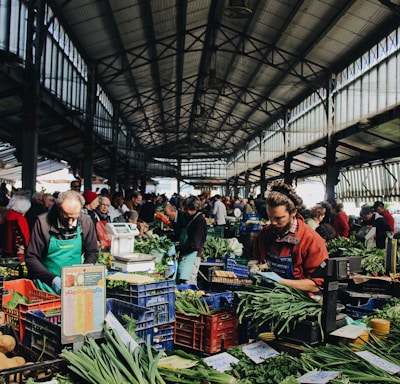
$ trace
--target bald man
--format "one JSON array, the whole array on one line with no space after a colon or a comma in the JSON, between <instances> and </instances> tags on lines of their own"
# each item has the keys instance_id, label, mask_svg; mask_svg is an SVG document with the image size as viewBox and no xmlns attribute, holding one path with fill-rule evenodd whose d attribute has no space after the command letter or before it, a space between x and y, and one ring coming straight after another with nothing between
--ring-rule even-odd
<instances>
[{"instance_id":1,"label":"bald man","mask_svg":"<svg viewBox=\"0 0 400 384\"><path fill-rule=\"evenodd\" d=\"M33 228L25 259L28 270L28 276L34 281L37 288L52 293L61 294L61 267L78 264L93 264L97 261L98 255L97 237L95 226L90 216L82 212L84 201L83 197L77 192L73 190L60 193L50 211L39 216Z\"/></svg>"}]
</instances>

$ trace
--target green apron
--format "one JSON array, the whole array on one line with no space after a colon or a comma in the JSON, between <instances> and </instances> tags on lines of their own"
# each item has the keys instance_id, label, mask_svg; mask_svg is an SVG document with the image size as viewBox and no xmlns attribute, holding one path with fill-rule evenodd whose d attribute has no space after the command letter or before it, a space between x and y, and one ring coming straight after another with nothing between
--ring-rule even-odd
<instances>
[{"instance_id":1,"label":"green apron","mask_svg":"<svg viewBox=\"0 0 400 384\"><path fill-rule=\"evenodd\" d=\"M187 254L179 256L178 267L176 273L176 279L179 283L180 280L189 280L197 255L197 251L193 251ZM187 224L186 228L182 229L181 238L185 238L185 242L187 239L187 229L196 217L202 213L198 211L194 216L192 220Z\"/></svg>"},{"instance_id":2,"label":"green apron","mask_svg":"<svg viewBox=\"0 0 400 384\"><path fill-rule=\"evenodd\" d=\"M82 263L82 246L81 227L77 226L77 235L75 238L66 240L62 239L58 239L54 236L50 236L49 246L47 255L43 258L42 263L49 271L61 277L61 268L65 266L69 266ZM52 287L38 279L35 279L35 284L38 289L52 293L57 294Z\"/></svg>"}]
</instances>

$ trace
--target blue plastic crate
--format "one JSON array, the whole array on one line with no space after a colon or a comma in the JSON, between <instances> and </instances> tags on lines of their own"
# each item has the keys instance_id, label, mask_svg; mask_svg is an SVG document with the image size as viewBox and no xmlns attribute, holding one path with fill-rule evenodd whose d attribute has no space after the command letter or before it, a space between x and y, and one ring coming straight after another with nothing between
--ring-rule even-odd
<instances>
[{"instance_id":1,"label":"blue plastic crate","mask_svg":"<svg viewBox=\"0 0 400 384\"><path fill-rule=\"evenodd\" d=\"M226 271L234 272L237 277L240 278L248 278L249 272L248 266L246 265L239 264L234 261L234 259L227 259L226 264Z\"/></svg>"},{"instance_id":2,"label":"blue plastic crate","mask_svg":"<svg viewBox=\"0 0 400 384\"><path fill-rule=\"evenodd\" d=\"M230 308L234 306L234 297L233 292L229 291L221 292L211 292L207 291L203 297L203 298L211 309ZM181 284L175 287L180 291L185 291L191 288L193 291L197 291L200 289L196 285L188 284Z\"/></svg>"},{"instance_id":3,"label":"blue plastic crate","mask_svg":"<svg viewBox=\"0 0 400 384\"><path fill-rule=\"evenodd\" d=\"M156 282L141 284L129 284L127 288L107 288L107 297L114 297L117 295L124 297L132 297L134 301L131 303L142 306L153 305L159 303L159 297L166 294L173 293L175 290L175 280L164 280Z\"/></svg>"},{"instance_id":4,"label":"blue plastic crate","mask_svg":"<svg viewBox=\"0 0 400 384\"><path fill-rule=\"evenodd\" d=\"M126 323L122 320L122 316L126 314L133 319L137 320L135 333L136 333L139 339L139 344L145 342L150 335L151 343L153 339L154 321L154 312L152 309L146 308L121 300L114 298L107 298L106 301L106 313L111 312L122 325Z\"/></svg>"},{"instance_id":5,"label":"blue plastic crate","mask_svg":"<svg viewBox=\"0 0 400 384\"><path fill-rule=\"evenodd\" d=\"M366 317L374 315L376 309L382 309L386 304L388 300L381 298L369 298L366 304L358 305L360 306L355 306L348 304L346 306L346 314L354 319L360 319Z\"/></svg>"},{"instance_id":6,"label":"blue plastic crate","mask_svg":"<svg viewBox=\"0 0 400 384\"><path fill-rule=\"evenodd\" d=\"M153 311L153 325L158 325L167 323L175 321L175 290L169 293L144 296L138 296L122 294L115 292L111 292L107 293L108 297L120 300L127 303L146 308Z\"/></svg>"},{"instance_id":7,"label":"blue plastic crate","mask_svg":"<svg viewBox=\"0 0 400 384\"><path fill-rule=\"evenodd\" d=\"M129 284L128 288L124 289L119 288L111 289L107 289L107 297L121 300L128 303L147 308L154 311L154 325L159 325L175 321L175 281L172 279L149 283L139 284Z\"/></svg>"},{"instance_id":8,"label":"blue plastic crate","mask_svg":"<svg viewBox=\"0 0 400 384\"><path fill-rule=\"evenodd\" d=\"M254 213L250 214L244 214L243 216L244 220L261 220L262 218L263 217L259 214Z\"/></svg>"},{"instance_id":9,"label":"blue plastic crate","mask_svg":"<svg viewBox=\"0 0 400 384\"><path fill-rule=\"evenodd\" d=\"M229 291L225 291L227 292L222 292L216 293L206 292L205 296L205 300L209 307L214 310L218 309L229 308L230 308L234 306L234 297L233 292Z\"/></svg>"},{"instance_id":10,"label":"blue plastic crate","mask_svg":"<svg viewBox=\"0 0 400 384\"><path fill-rule=\"evenodd\" d=\"M166 325L159 328L155 330L153 340L153 347L158 350L161 351L170 351L174 349L174 328L175 330L174 324L170 325Z\"/></svg>"},{"instance_id":11,"label":"blue plastic crate","mask_svg":"<svg viewBox=\"0 0 400 384\"><path fill-rule=\"evenodd\" d=\"M129 284L129 286L128 290L133 293L137 295L144 294L148 295L149 294L155 294L166 293L175 288L175 280L171 279L167 279L169 280L163 280L156 282L140 284Z\"/></svg>"},{"instance_id":12,"label":"blue plastic crate","mask_svg":"<svg viewBox=\"0 0 400 384\"><path fill-rule=\"evenodd\" d=\"M190 284L180 284L175 286L178 291L184 291L190 289L196 291L200 289L196 286L198 285Z\"/></svg>"}]
</instances>

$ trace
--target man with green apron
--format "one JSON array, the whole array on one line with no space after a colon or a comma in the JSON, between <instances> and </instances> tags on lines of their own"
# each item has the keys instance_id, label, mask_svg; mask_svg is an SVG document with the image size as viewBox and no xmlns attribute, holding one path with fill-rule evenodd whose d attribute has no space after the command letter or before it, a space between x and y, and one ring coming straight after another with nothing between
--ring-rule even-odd
<instances>
[{"instance_id":1,"label":"man with green apron","mask_svg":"<svg viewBox=\"0 0 400 384\"><path fill-rule=\"evenodd\" d=\"M91 217L81 211L84 204L84 199L79 193L73 190L60 193L55 203L49 212L38 216L33 228L25 259L28 270L28 277L34 281L38 289L57 294L61 294L61 267L84 263L93 264L97 261L98 251L96 230Z\"/></svg>"},{"instance_id":2,"label":"man with green apron","mask_svg":"<svg viewBox=\"0 0 400 384\"><path fill-rule=\"evenodd\" d=\"M200 199L194 195L186 198L183 205L186 212L189 216L187 227L181 230L181 239L187 238L176 246L176 250L179 254L178 266L176 280L178 284L192 284L197 285L197 276L200 265L202 249L206 240L207 232L207 226L206 221L201 212L201 206Z\"/></svg>"}]
</instances>

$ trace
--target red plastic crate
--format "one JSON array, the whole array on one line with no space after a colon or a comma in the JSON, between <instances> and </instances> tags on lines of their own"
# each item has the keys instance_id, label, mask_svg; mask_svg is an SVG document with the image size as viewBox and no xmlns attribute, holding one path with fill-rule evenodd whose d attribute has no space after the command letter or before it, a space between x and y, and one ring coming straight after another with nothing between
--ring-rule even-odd
<instances>
[{"instance_id":1,"label":"red plastic crate","mask_svg":"<svg viewBox=\"0 0 400 384\"><path fill-rule=\"evenodd\" d=\"M3 287L2 307L5 314L6 322L13 325L19 335L20 341L23 344L27 311L32 310L39 309L44 312L48 312L52 310L59 310L61 307L61 298L60 296L43 291L37 289L31 280L27 279L19 279L15 280L5 281ZM12 298L15 291L27 298L30 303L26 304L20 303L14 308L7 307L7 304Z\"/></svg>"},{"instance_id":2,"label":"red plastic crate","mask_svg":"<svg viewBox=\"0 0 400 384\"><path fill-rule=\"evenodd\" d=\"M188 316L178 312L176 313L175 330L175 345L192 349L198 351L213 354L230 348L238 344L238 323L236 313L234 309L223 310L217 313L209 315L205 314L198 316Z\"/></svg>"}]
</instances>

